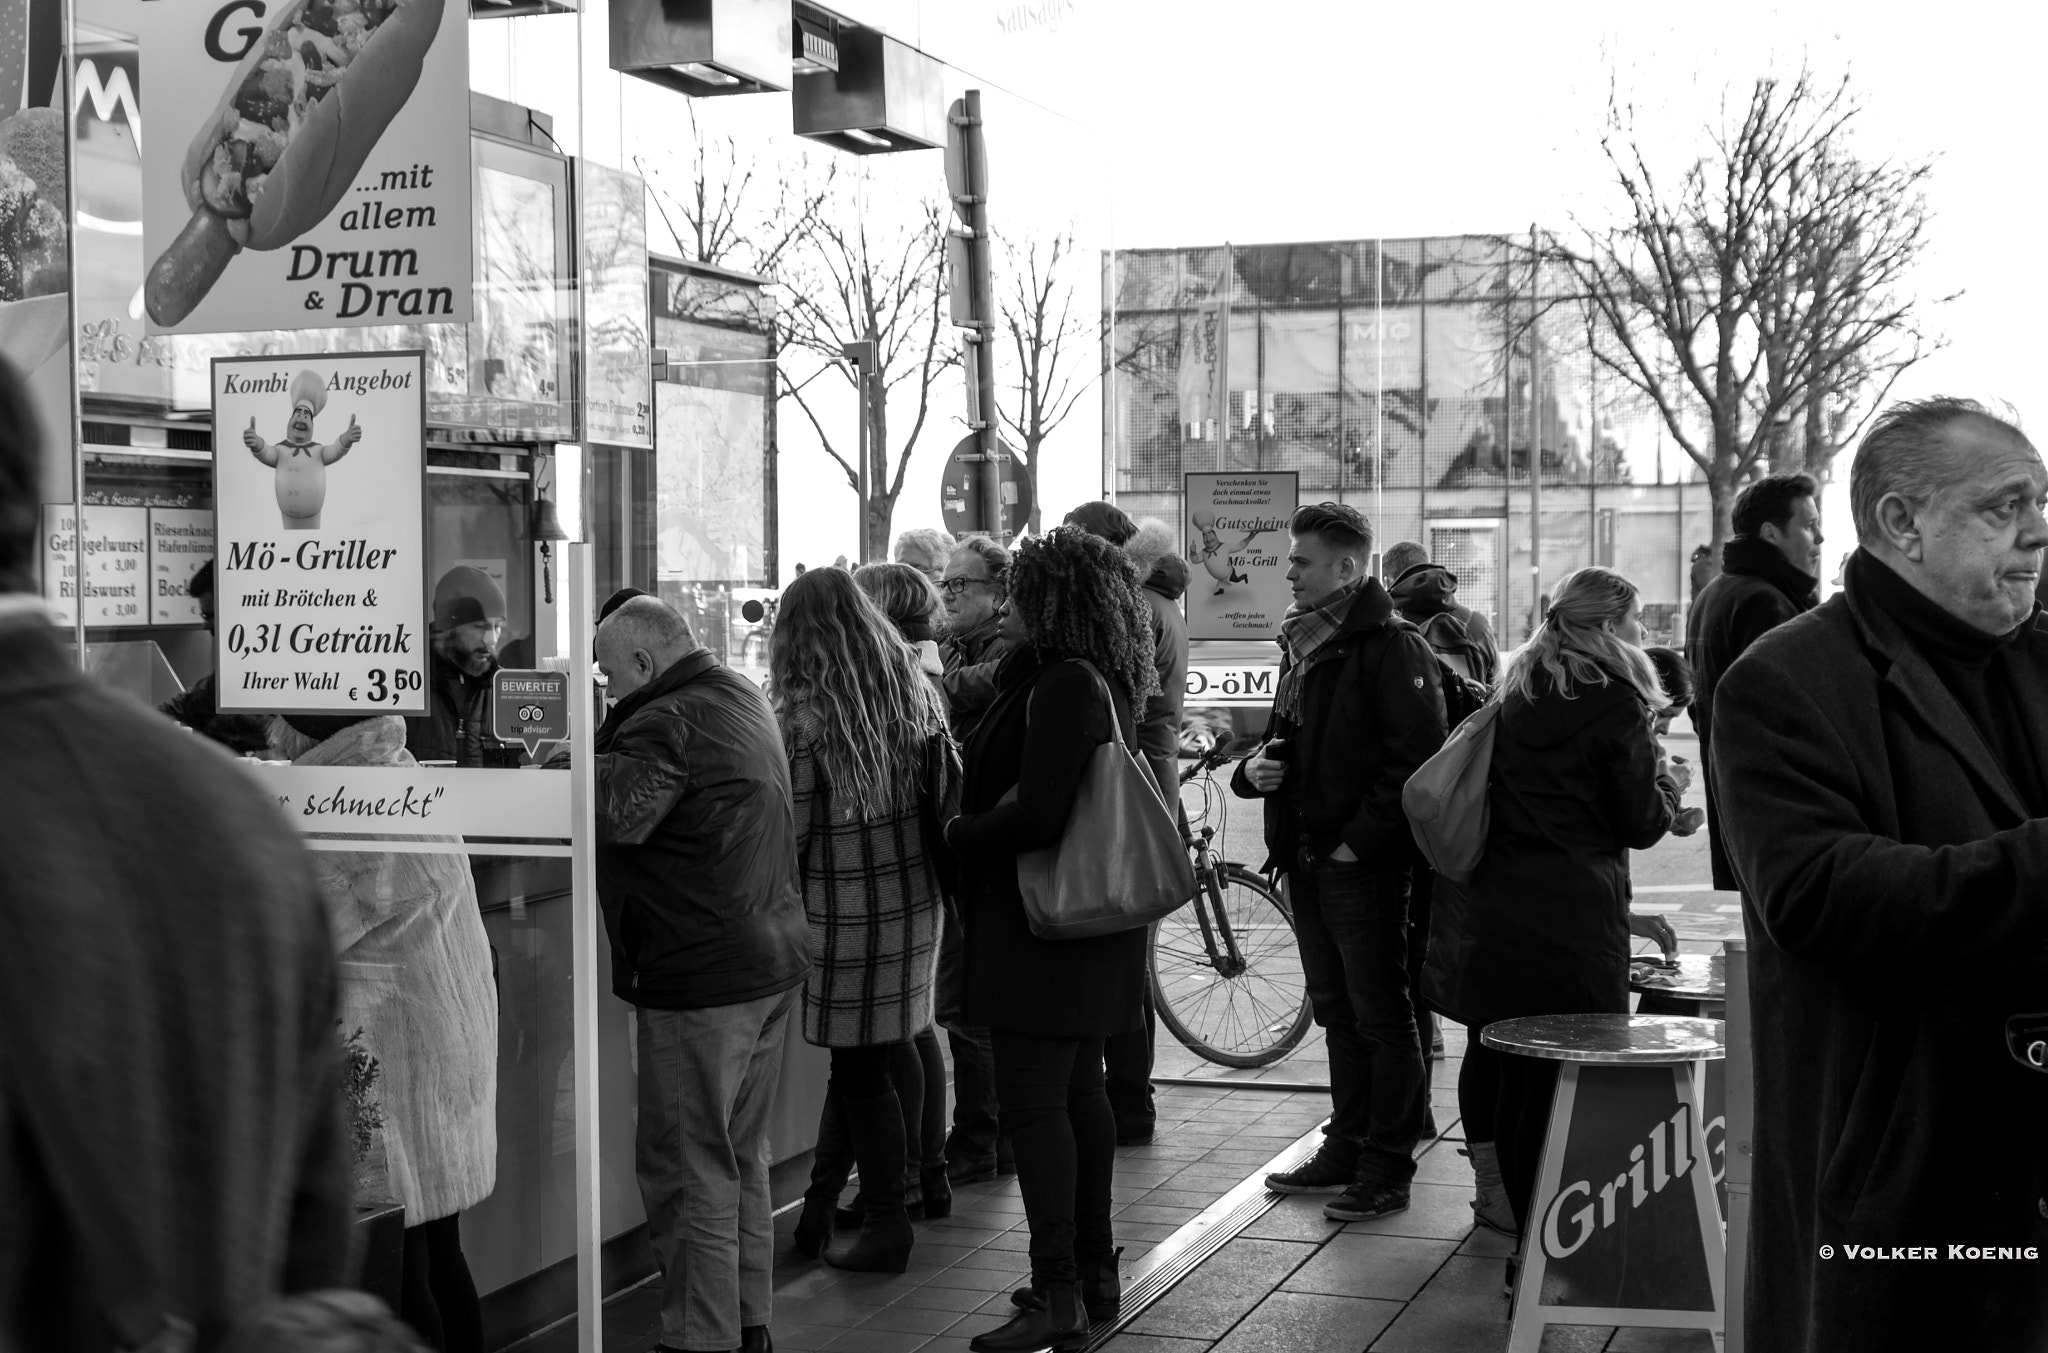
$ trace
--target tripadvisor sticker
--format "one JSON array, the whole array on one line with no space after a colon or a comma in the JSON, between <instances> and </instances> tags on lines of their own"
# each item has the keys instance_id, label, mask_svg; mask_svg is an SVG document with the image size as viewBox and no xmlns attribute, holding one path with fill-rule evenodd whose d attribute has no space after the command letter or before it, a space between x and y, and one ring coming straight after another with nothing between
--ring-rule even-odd
<instances>
[{"instance_id":1,"label":"tripadvisor sticker","mask_svg":"<svg viewBox=\"0 0 2048 1353\"><path fill-rule=\"evenodd\" d=\"M499 669L494 675L493 698L493 726L495 736L502 742L522 744L529 758L537 759L540 745L568 739L569 678L566 673L543 670Z\"/></svg>"}]
</instances>

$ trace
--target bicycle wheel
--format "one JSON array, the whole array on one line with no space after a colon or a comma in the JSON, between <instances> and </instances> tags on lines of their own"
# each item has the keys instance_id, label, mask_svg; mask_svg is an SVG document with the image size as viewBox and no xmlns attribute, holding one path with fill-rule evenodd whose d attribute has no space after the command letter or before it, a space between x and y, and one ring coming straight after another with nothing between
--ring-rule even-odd
<instances>
[{"instance_id":1,"label":"bicycle wheel","mask_svg":"<svg viewBox=\"0 0 2048 1353\"><path fill-rule=\"evenodd\" d=\"M1197 908L1212 909L1216 902L1206 889L1189 905L1155 923L1147 950L1158 1017L1182 1044L1206 1060L1229 1067L1254 1068L1277 1062L1299 1045L1310 1027L1311 1012L1290 912L1285 902L1259 875L1234 863L1218 867L1222 912L1237 943L1244 967L1233 975L1220 968L1224 945L1211 909L1207 938Z\"/></svg>"}]
</instances>

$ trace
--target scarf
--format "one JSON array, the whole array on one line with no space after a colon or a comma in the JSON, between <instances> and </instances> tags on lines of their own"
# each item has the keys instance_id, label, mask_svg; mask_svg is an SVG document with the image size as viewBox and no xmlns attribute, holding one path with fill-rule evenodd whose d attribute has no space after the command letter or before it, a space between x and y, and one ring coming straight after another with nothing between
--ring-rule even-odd
<instances>
[{"instance_id":1,"label":"scarf","mask_svg":"<svg viewBox=\"0 0 2048 1353\"><path fill-rule=\"evenodd\" d=\"M1297 727L1301 724L1303 682L1319 650L1342 629L1360 592L1360 584L1354 583L1320 607L1309 609L1294 605L1282 620L1280 642L1289 663L1276 688L1275 712Z\"/></svg>"}]
</instances>

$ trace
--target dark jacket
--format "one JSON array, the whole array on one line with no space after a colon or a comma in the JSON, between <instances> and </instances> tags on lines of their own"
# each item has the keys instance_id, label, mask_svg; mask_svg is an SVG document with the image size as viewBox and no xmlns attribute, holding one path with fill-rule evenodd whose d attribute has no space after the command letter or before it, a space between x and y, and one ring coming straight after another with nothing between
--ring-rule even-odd
<instances>
[{"instance_id":1,"label":"dark jacket","mask_svg":"<svg viewBox=\"0 0 2048 1353\"><path fill-rule=\"evenodd\" d=\"M1473 877L1463 890L1462 922L1439 896L1424 984L1440 1011L1475 1028L1500 1019L1539 1014L1627 1013L1629 850L1648 849L1666 834L1680 806L1677 782L1657 773L1658 752L1644 703L1625 680L1581 687L1567 700L1540 673L1537 699L1514 693L1503 701L1492 758L1487 844Z\"/></svg>"},{"instance_id":2,"label":"dark jacket","mask_svg":"<svg viewBox=\"0 0 2048 1353\"><path fill-rule=\"evenodd\" d=\"M1721 810L1712 776L1712 720L1715 692L1722 674L1763 634L1810 609L1817 603L1817 579L1794 568L1778 549L1761 539L1739 538L1723 546L1723 571L1703 587L1688 616L1686 650L1695 681L1694 725L1699 734L1702 768L1708 775L1706 798L1708 841L1714 888L1726 891L1739 887L1728 860L1719 821Z\"/></svg>"},{"instance_id":3,"label":"dark jacket","mask_svg":"<svg viewBox=\"0 0 2048 1353\"><path fill-rule=\"evenodd\" d=\"M155 1264L168 1309L196 1323L205 1349L236 1314L275 1293L343 1286L349 1234L349 1149L341 1102L336 969L325 911L301 846L257 781L222 752L86 679L40 619L0 620L0 817L8 825L0 888L0 1086L0 1348L107 1350L104 1285L131 1282L82 1250L75 1207L60 1206L50 1178L57 1150L102 1186L91 1220L106 1233L111 1210Z\"/></svg>"},{"instance_id":4,"label":"dark jacket","mask_svg":"<svg viewBox=\"0 0 2048 1353\"><path fill-rule=\"evenodd\" d=\"M1443 745L1446 719L1436 657L1417 629L1397 616L1387 591L1376 579L1367 578L1342 628L1329 640L1306 675L1300 726L1275 713L1267 737L1287 741L1292 751L1281 789L1265 796L1250 783L1242 761L1230 782L1240 797L1265 797L1265 837L1269 868L1292 869L1301 845L1320 859L1346 843L1360 859L1378 867L1401 867L1419 858L1401 802L1401 791L1410 775ZM1291 666L1283 650L1281 677Z\"/></svg>"},{"instance_id":5,"label":"dark jacket","mask_svg":"<svg viewBox=\"0 0 2048 1353\"><path fill-rule=\"evenodd\" d=\"M407 719L407 751L418 761L452 761L461 767L517 767L521 761L519 745L499 743L493 734L490 702L497 662L481 676L471 677L437 653L429 653L429 714Z\"/></svg>"},{"instance_id":6,"label":"dark jacket","mask_svg":"<svg viewBox=\"0 0 2048 1353\"><path fill-rule=\"evenodd\" d=\"M954 736L963 746L997 696L997 670L1013 646L1001 636L1001 618L998 612L964 633L947 635L939 644L944 671L942 685Z\"/></svg>"},{"instance_id":7,"label":"dark jacket","mask_svg":"<svg viewBox=\"0 0 2048 1353\"><path fill-rule=\"evenodd\" d=\"M2002 1021L2015 1012L2048 1010L2047 819L2032 818L1999 762L1927 660L1892 619L1860 595L1851 577L1842 595L1760 638L1724 677L1715 699L1716 779L1731 862L1742 884L1755 1029L1755 1171L1746 1319L1748 1346L1757 1353L2048 1348L2048 1290L2039 1263L1950 1260L1946 1245L2048 1245L2048 1077L2021 1069L2003 1050ZM2027 678L2014 682L2038 764L2048 764L2048 631L2039 612L2011 655ZM1831 1261L1817 1257L1819 1245L1944 1246L1937 1262Z\"/></svg>"},{"instance_id":8,"label":"dark jacket","mask_svg":"<svg viewBox=\"0 0 2048 1353\"><path fill-rule=\"evenodd\" d=\"M1489 623L1480 613L1455 602L1458 577L1444 566L1425 562L1405 569L1388 590L1401 617L1423 628L1438 614L1449 614L1462 626L1474 650L1479 670L1469 675L1489 688L1496 683L1499 673L1499 660L1496 640Z\"/></svg>"},{"instance_id":9,"label":"dark jacket","mask_svg":"<svg viewBox=\"0 0 2048 1353\"><path fill-rule=\"evenodd\" d=\"M1137 731L1138 742L1159 783L1163 799L1170 808L1179 804L1179 736L1185 701L1189 646L1186 625L1179 603L1188 582L1187 564L1171 552L1172 532L1162 524L1148 522L1124 547L1143 580L1143 595L1154 613L1155 665L1161 690L1149 698Z\"/></svg>"},{"instance_id":10,"label":"dark jacket","mask_svg":"<svg viewBox=\"0 0 2048 1353\"><path fill-rule=\"evenodd\" d=\"M962 870L962 917L966 939L966 1004L969 1023L1047 1037L1101 1037L1143 1028L1146 932L1140 929L1090 939L1050 941L1030 933L1015 872L1017 853L1058 843L1094 750L1113 735L1110 712L1093 677L1079 662L1042 663L1032 649L1016 650L1003 664L1001 691L966 748L961 808L946 836ZM1134 732L1127 701L1111 687L1116 720L1127 740ZM1014 787L1015 798L998 803Z\"/></svg>"},{"instance_id":11,"label":"dark jacket","mask_svg":"<svg viewBox=\"0 0 2048 1353\"><path fill-rule=\"evenodd\" d=\"M798 879L789 766L778 728L764 696L753 684L698 648L616 705L595 736L599 895L612 948L614 993L631 1004L660 1009L692 1009L735 1004L786 990L802 981L809 969L806 920Z\"/></svg>"},{"instance_id":12,"label":"dark jacket","mask_svg":"<svg viewBox=\"0 0 2048 1353\"><path fill-rule=\"evenodd\" d=\"M215 674L208 674L184 692L159 706L160 712L177 722L221 744L237 755L266 752L268 748L267 718L248 715L224 715L219 712Z\"/></svg>"}]
</instances>

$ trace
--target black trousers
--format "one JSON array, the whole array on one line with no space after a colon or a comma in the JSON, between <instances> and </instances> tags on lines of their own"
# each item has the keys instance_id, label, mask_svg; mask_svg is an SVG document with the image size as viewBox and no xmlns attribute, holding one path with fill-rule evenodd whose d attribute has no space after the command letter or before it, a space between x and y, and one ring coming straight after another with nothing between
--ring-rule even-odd
<instances>
[{"instance_id":1,"label":"black trousers","mask_svg":"<svg viewBox=\"0 0 2048 1353\"><path fill-rule=\"evenodd\" d=\"M1005 1127L1014 1142L1018 1178L1029 1225L1033 1285L1078 1282L1080 1263L1097 1261L1113 1249L1111 1217L1116 1138L1116 1124L1104 1087L1103 1038L1053 1038L991 1030L996 1082Z\"/></svg>"},{"instance_id":2,"label":"black trousers","mask_svg":"<svg viewBox=\"0 0 2048 1353\"><path fill-rule=\"evenodd\" d=\"M1153 1068L1156 1031L1156 1014L1149 973L1141 988L1145 1024L1142 1029L1109 1036L1105 1041L1106 1089L1119 1135L1136 1132L1150 1132L1155 1125L1156 1111L1151 1077Z\"/></svg>"},{"instance_id":3,"label":"black trousers","mask_svg":"<svg viewBox=\"0 0 2048 1353\"><path fill-rule=\"evenodd\" d=\"M1502 1053L1483 1047L1475 1036L1466 1052L1468 1069L1476 1055L1483 1072L1491 1069L1497 1088L1493 1117L1493 1135L1504 1186L1519 1229L1525 1235L1529 1234L1529 1214L1560 1066L1557 1062Z\"/></svg>"},{"instance_id":4,"label":"black trousers","mask_svg":"<svg viewBox=\"0 0 2048 1353\"><path fill-rule=\"evenodd\" d=\"M482 1353L483 1341L479 1300L461 1245L458 1215L453 1214L404 1229L403 1242L401 1316L430 1348L445 1353Z\"/></svg>"}]
</instances>

